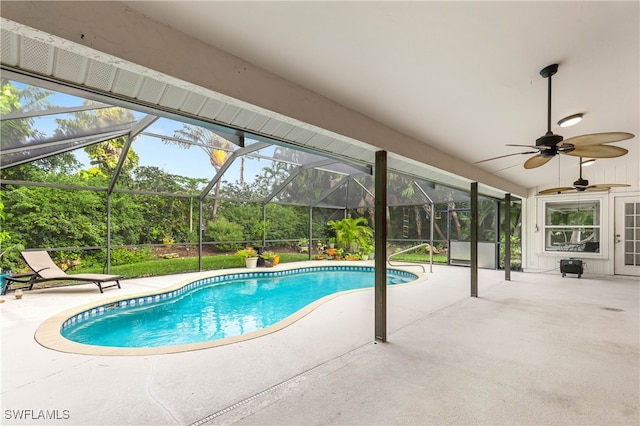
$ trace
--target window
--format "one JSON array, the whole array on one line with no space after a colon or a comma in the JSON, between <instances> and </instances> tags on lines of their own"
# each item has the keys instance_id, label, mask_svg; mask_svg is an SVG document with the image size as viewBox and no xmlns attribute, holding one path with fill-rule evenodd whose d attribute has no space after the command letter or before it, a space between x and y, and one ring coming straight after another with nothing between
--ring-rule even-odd
<instances>
[{"instance_id":1,"label":"window","mask_svg":"<svg viewBox=\"0 0 640 426\"><path fill-rule=\"evenodd\" d=\"M601 205L599 200L579 200L581 201L546 202L544 207L545 215L545 252L570 252L599 253L601 237Z\"/></svg>"}]
</instances>

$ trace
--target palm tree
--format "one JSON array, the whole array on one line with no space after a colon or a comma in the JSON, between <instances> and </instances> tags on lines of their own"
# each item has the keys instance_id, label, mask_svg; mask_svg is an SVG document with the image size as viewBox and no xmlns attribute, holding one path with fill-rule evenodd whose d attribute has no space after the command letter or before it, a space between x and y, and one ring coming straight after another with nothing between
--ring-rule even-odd
<instances>
[{"instance_id":1,"label":"palm tree","mask_svg":"<svg viewBox=\"0 0 640 426\"><path fill-rule=\"evenodd\" d=\"M170 143L186 149L196 146L203 150L207 155L211 164L217 173L222 167L228 159L233 149L233 144L229 141L216 133L208 129L185 124L182 129L174 131L176 139L163 139L163 143ZM216 182L214 202L212 210L212 220L216 219L219 205L220 187L221 181Z\"/></svg>"},{"instance_id":2,"label":"palm tree","mask_svg":"<svg viewBox=\"0 0 640 426\"><path fill-rule=\"evenodd\" d=\"M354 253L357 252L360 247L370 243L373 237L373 231L368 225L367 219L363 217L356 218L346 218L336 221L329 221L327 225L336 231L336 243Z\"/></svg>"}]
</instances>

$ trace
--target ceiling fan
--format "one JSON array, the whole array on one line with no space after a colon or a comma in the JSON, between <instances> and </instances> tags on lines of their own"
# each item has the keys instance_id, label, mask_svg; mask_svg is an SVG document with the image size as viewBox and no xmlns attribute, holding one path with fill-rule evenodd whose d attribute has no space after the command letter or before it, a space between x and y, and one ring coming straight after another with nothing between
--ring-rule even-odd
<instances>
[{"instance_id":1,"label":"ceiling fan","mask_svg":"<svg viewBox=\"0 0 640 426\"><path fill-rule=\"evenodd\" d=\"M564 140L563 136L554 134L551 130L551 77L558 71L558 64L551 64L540 71L541 76L548 79L548 99L547 130L546 134L537 139L535 145L525 145L507 144L507 146L514 146L531 148L532 150L500 156L477 162L475 164L515 155L536 154L524 163L524 169L531 169L544 165L552 158L559 154L563 154L580 157L603 158L609 158L618 157L626 154L628 150L616 146L604 145L610 143L617 142L633 138L634 134L623 132L615 132L588 134L574 137Z\"/></svg>"},{"instance_id":2,"label":"ceiling fan","mask_svg":"<svg viewBox=\"0 0 640 426\"><path fill-rule=\"evenodd\" d=\"M599 184L589 185L589 181L582 178L582 168L583 162L581 157L579 169L580 172L579 179L574 182L572 187L560 187L543 190L538 192L538 195L563 194L575 191L580 192L604 192L609 190L613 187L628 187L628 184Z\"/></svg>"}]
</instances>

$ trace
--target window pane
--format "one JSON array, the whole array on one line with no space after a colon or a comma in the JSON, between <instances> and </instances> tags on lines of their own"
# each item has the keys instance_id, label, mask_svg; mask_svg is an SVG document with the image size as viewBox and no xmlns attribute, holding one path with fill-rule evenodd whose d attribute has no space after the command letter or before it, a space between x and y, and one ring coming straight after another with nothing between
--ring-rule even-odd
<instances>
[{"instance_id":1,"label":"window pane","mask_svg":"<svg viewBox=\"0 0 640 426\"><path fill-rule=\"evenodd\" d=\"M592 252L600 252L600 202L593 200L588 201L568 202L551 202L545 203L545 251Z\"/></svg>"},{"instance_id":2,"label":"window pane","mask_svg":"<svg viewBox=\"0 0 640 426\"><path fill-rule=\"evenodd\" d=\"M625 213L626 215L630 215L634 213L634 203L625 203Z\"/></svg>"}]
</instances>

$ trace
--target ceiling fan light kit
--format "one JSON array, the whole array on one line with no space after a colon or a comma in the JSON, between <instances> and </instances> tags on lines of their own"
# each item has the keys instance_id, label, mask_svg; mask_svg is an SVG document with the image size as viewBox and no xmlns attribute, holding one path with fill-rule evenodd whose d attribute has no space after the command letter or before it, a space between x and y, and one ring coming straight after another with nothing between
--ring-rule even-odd
<instances>
[{"instance_id":1,"label":"ceiling fan light kit","mask_svg":"<svg viewBox=\"0 0 640 426\"><path fill-rule=\"evenodd\" d=\"M564 128L572 126L582 121L583 117L583 113L577 113L579 114L574 114L564 118L558 121L559 126Z\"/></svg>"},{"instance_id":2,"label":"ceiling fan light kit","mask_svg":"<svg viewBox=\"0 0 640 426\"><path fill-rule=\"evenodd\" d=\"M506 144L511 146L525 147L531 149L528 151L504 155L476 162L476 164L513 155L538 153L524 162L524 169L530 169L539 167L545 164L552 158L559 154L564 154L579 157L604 158L613 158L627 154L628 150L617 146L603 145L610 143L623 141L634 137L632 133L620 132L596 133L572 137L565 140L563 136L554 134L551 130L552 82L550 78L558 72L558 63L547 66L540 71L541 76L548 79L547 132L536 140L535 146L529 145ZM583 113L578 113L560 120L558 124L566 127L569 122L576 123L582 119Z\"/></svg>"}]
</instances>

